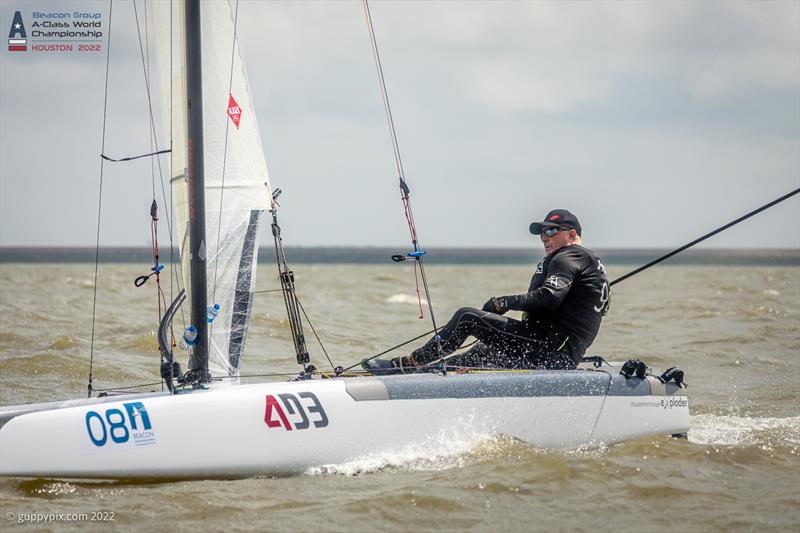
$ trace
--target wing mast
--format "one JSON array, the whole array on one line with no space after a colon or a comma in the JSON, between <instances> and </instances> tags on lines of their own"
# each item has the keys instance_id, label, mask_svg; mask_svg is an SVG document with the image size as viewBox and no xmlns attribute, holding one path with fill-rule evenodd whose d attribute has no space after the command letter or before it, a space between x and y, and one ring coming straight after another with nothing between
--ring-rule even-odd
<instances>
[{"instance_id":1,"label":"wing mast","mask_svg":"<svg viewBox=\"0 0 800 533\"><path fill-rule=\"evenodd\" d=\"M186 76L187 80L188 184L189 192L188 196L189 210L191 298L191 322L197 330L197 338L191 360L192 381L196 384L209 383L208 358L207 289L205 204L204 169L202 64L200 0L187 0L185 4L186 36Z\"/></svg>"}]
</instances>

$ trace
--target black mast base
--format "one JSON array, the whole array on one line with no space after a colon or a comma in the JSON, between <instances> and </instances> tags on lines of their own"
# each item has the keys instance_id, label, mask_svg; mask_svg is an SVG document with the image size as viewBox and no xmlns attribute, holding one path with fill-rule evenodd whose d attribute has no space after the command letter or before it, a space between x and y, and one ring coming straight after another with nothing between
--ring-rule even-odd
<instances>
[{"instance_id":1,"label":"black mast base","mask_svg":"<svg viewBox=\"0 0 800 533\"><path fill-rule=\"evenodd\" d=\"M193 388L203 388L213 380L207 368L196 368L188 371L183 377L184 383L191 384Z\"/></svg>"}]
</instances>

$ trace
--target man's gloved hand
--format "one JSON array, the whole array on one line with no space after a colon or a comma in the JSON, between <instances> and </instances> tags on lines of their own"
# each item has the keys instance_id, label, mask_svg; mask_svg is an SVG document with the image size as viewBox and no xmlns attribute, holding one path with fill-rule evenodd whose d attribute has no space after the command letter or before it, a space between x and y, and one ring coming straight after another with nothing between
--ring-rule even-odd
<instances>
[{"instance_id":1,"label":"man's gloved hand","mask_svg":"<svg viewBox=\"0 0 800 533\"><path fill-rule=\"evenodd\" d=\"M483 305L482 310L488 312L499 314L505 314L508 310L505 298L503 297L492 297Z\"/></svg>"}]
</instances>

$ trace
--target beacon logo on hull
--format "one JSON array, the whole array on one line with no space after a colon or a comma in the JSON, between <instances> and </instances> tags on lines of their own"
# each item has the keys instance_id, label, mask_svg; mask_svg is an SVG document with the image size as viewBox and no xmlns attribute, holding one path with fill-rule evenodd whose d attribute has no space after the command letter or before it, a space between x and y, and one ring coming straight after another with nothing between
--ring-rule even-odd
<instances>
[{"instance_id":1,"label":"beacon logo on hull","mask_svg":"<svg viewBox=\"0 0 800 533\"><path fill-rule=\"evenodd\" d=\"M20 11L16 11L14 15L8 39L8 51L27 51L27 36L23 20Z\"/></svg>"},{"instance_id":2,"label":"beacon logo on hull","mask_svg":"<svg viewBox=\"0 0 800 533\"><path fill-rule=\"evenodd\" d=\"M146 408L142 402L128 402L121 405L122 408L108 408L101 412L93 410L88 411L85 416L85 425L89 439L98 449L106 446L123 445L130 442L135 446L155 445L156 441L155 433Z\"/></svg>"}]
</instances>

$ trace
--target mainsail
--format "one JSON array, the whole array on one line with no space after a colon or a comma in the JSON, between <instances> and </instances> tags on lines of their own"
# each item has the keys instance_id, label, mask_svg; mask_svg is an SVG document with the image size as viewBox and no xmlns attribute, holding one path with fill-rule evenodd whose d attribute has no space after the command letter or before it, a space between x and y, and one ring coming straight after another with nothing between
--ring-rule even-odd
<instances>
[{"instance_id":1,"label":"mainsail","mask_svg":"<svg viewBox=\"0 0 800 533\"><path fill-rule=\"evenodd\" d=\"M245 69L235 34L235 6L229 1L201 2L203 119L206 236L198 250L191 250L189 235L187 109L184 1L151 2L155 22L160 97L162 114L167 139L172 138L172 160L170 176L175 226L179 244L184 284L188 293L191 286L189 262L192 253L206 262L209 307L219 304L219 314L209 326L209 371L213 377L238 377L254 292L261 213L271 208L270 184L255 113Z\"/></svg>"}]
</instances>

